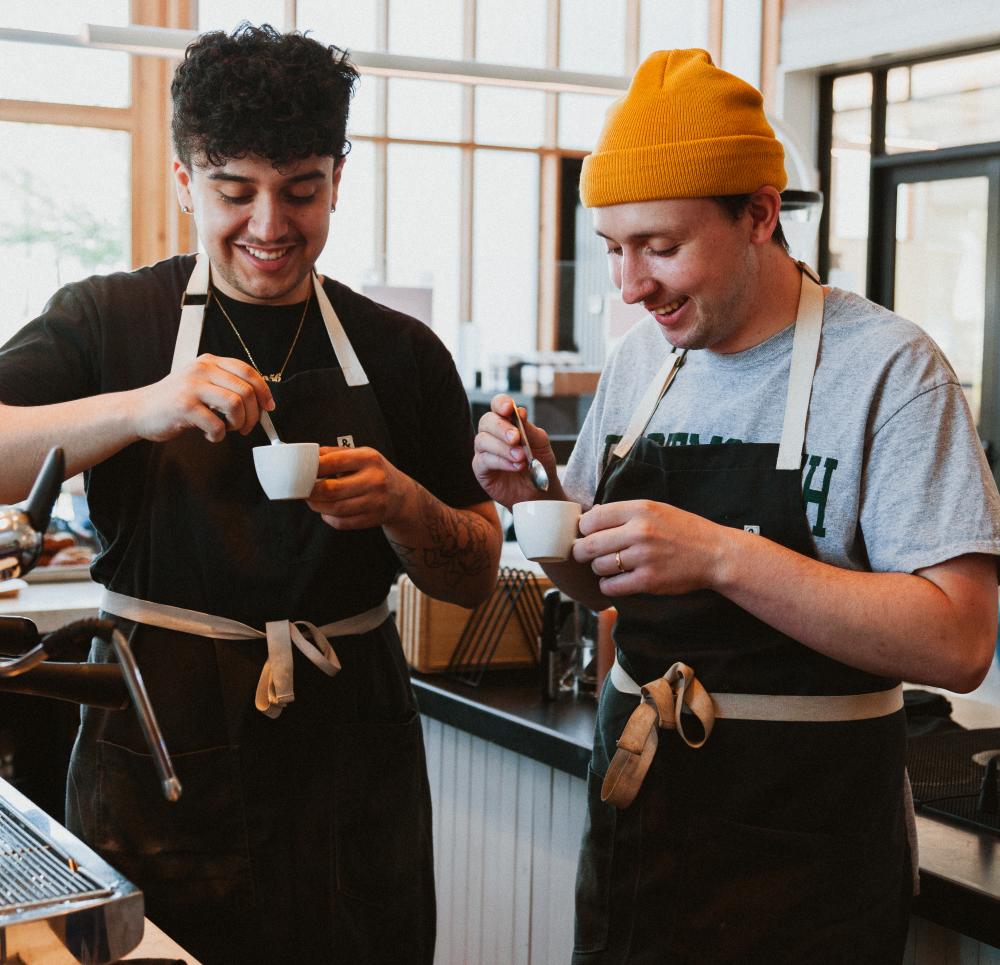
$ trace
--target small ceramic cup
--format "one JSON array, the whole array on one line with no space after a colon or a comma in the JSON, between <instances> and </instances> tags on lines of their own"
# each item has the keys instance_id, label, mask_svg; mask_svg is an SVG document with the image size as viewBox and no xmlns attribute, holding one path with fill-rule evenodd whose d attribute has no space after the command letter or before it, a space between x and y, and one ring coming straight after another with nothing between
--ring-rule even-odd
<instances>
[{"instance_id":1,"label":"small ceramic cup","mask_svg":"<svg viewBox=\"0 0 1000 965\"><path fill-rule=\"evenodd\" d=\"M557 562L567 560L571 555L573 543L579 535L578 525L581 512L581 506L575 502L542 499L517 503L513 507L513 514L515 531L520 548L527 558L539 562Z\"/></svg>"},{"instance_id":2,"label":"small ceramic cup","mask_svg":"<svg viewBox=\"0 0 1000 965\"><path fill-rule=\"evenodd\" d=\"M308 498L316 481L319 462L319 445L315 443L278 443L253 448L253 458L258 478L267 496L272 500L292 500Z\"/></svg>"}]
</instances>

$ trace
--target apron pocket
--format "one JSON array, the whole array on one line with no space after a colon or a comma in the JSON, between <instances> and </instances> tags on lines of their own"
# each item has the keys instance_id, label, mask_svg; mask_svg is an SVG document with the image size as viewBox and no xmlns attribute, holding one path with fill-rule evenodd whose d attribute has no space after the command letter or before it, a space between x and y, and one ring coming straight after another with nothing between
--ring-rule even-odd
<instances>
[{"instance_id":1,"label":"apron pocket","mask_svg":"<svg viewBox=\"0 0 1000 965\"><path fill-rule=\"evenodd\" d=\"M372 905L405 908L418 917L424 905L433 912L434 893L430 798L420 716L415 712L402 723L364 722L338 728L333 732L336 776L334 798L336 888L341 893Z\"/></svg>"},{"instance_id":2,"label":"apron pocket","mask_svg":"<svg viewBox=\"0 0 1000 965\"><path fill-rule=\"evenodd\" d=\"M779 830L708 818L693 820L683 837L679 879L675 884L677 920L683 923L676 946L679 961L799 963L869 965L893 960L882 956L887 932L892 932L901 913L906 915L900 876L905 858L885 832L830 834Z\"/></svg>"},{"instance_id":3,"label":"apron pocket","mask_svg":"<svg viewBox=\"0 0 1000 965\"><path fill-rule=\"evenodd\" d=\"M113 865L145 891L180 890L188 901L218 899L221 892L239 892L249 879L245 821L242 805L235 791L240 785L236 751L223 747L171 755L183 790L179 800L171 803L163 797L152 757L106 741L97 741L97 811L94 843Z\"/></svg>"}]
</instances>

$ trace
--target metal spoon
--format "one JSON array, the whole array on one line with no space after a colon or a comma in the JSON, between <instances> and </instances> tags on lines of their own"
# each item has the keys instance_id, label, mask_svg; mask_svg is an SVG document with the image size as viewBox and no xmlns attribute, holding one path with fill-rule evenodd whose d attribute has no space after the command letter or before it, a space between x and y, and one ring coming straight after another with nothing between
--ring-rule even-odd
<instances>
[{"instance_id":1,"label":"metal spoon","mask_svg":"<svg viewBox=\"0 0 1000 965\"><path fill-rule=\"evenodd\" d=\"M516 403L513 408L514 416L526 454L528 462L528 472L532 482L538 490L547 491L549 484L549 480L546 470L539 460L533 456Z\"/></svg>"},{"instance_id":2,"label":"metal spoon","mask_svg":"<svg viewBox=\"0 0 1000 965\"><path fill-rule=\"evenodd\" d=\"M273 445L281 445L282 443L277 433L269 414L265 409L260 409L260 423L264 430L272 446Z\"/></svg>"}]
</instances>

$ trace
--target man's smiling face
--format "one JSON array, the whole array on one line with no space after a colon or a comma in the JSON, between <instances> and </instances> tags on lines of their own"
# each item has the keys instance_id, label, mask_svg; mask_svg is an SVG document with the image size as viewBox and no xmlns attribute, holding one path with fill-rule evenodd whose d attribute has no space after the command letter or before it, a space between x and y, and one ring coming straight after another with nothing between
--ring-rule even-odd
<instances>
[{"instance_id":1,"label":"man's smiling face","mask_svg":"<svg viewBox=\"0 0 1000 965\"><path fill-rule=\"evenodd\" d=\"M267 304L289 304L306 299L311 271L327 240L331 207L335 202L344 161L328 157L313 156L275 168L270 160L251 155L215 166L196 158L190 168L175 159L174 172L181 203L193 208L199 236L212 263L213 283L228 296L245 301Z\"/></svg>"}]
</instances>

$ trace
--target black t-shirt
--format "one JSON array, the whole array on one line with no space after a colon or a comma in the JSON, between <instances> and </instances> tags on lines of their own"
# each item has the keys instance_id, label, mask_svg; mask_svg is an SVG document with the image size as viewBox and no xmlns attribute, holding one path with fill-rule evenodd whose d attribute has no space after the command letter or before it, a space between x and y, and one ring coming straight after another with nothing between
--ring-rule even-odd
<instances>
[{"instance_id":1,"label":"black t-shirt","mask_svg":"<svg viewBox=\"0 0 1000 965\"><path fill-rule=\"evenodd\" d=\"M180 302L195 261L186 254L133 272L94 277L66 286L54 295L43 312L0 349L0 403L36 406L138 388L159 381L169 373L180 316ZM459 509L488 499L471 471L473 433L467 397L448 350L428 326L376 303L327 278L323 286L369 379L391 436L394 464L447 504ZM132 444L87 472L86 480L91 516L104 548L93 569L95 579L107 584L114 576L130 539L141 524L143 482L156 444L144 441ZM268 372L280 370L302 315L303 304L277 307L252 305L221 298L254 359ZM337 362L314 297L284 374L335 367ZM247 360L243 347L216 305L207 306L199 351ZM385 557L372 561L388 585L395 574Z\"/></svg>"}]
</instances>

